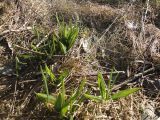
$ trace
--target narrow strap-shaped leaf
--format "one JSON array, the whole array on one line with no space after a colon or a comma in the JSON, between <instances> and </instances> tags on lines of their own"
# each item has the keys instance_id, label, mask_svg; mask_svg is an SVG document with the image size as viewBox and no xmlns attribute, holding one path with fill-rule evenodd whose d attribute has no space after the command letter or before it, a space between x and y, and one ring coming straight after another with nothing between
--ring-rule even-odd
<instances>
[{"instance_id":1,"label":"narrow strap-shaped leaf","mask_svg":"<svg viewBox=\"0 0 160 120\"><path fill-rule=\"evenodd\" d=\"M42 77L42 79L44 83L44 87L47 95L49 95L48 87L47 83L47 79L42 68L42 66L40 66Z\"/></svg>"},{"instance_id":2,"label":"narrow strap-shaped leaf","mask_svg":"<svg viewBox=\"0 0 160 120\"><path fill-rule=\"evenodd\" d=\"M51 69L48 68L47 64L45 64L45 69L50 78L51 78L52 82L55 80L55 76L51 70Z\"/></svg>"},{"instance_id":3,"label":"narrow strap-shaped leaf","mask_svg":"<svg viewBox=\"0 0 160 120\"><path fill-rule=\"evenodd\" d=\"M60 112L61 116L66 117L66 114L68 110L68 106L66 106L62 108Z\"/></svg>"},{"instance_id":4,"label":"narrow strap-shaped leaf","mask_svg":"<svg viewBox=\"0 0 160 120\"><path fill-rule=\"evenodd\" d=\"M90 94L84 94L85 97L96 102L99 102L103 100L102 97L98 96L88 95Z\"/></svg>"},{"instance_id":5,"label":"narrow strap-shaped leaf","mask_svg":"<svg viewBox=\"0 0 160 120\"><path fill-rule=\"evenodd\" d=\"M63 103L64 103L65 99L65 89L64 80L64 78L61 82L62 87L61 90ZM62 104L62 105L63 105L64 104Z\"/></svg>"},{"instance_id":6,"label":"narrow strap-shaped leaf","mask_svg":"<svg viewBox=\"0 0 160 120\"><path fill-rule=\"evenodd\" d=\"M55 103L56 99L54 96L50 95L47 96L47 94L40 93L36 93L36 96L42 101L47 102L53 104Z\"/></svg>"},{"instance_id":7,"label":"narrow strap-shaped leaf","mask_svg":"<svg viewBox=\"0 0 160 120\"><path fill-rule=\"evenodd\" d=\"M56 42L58 38L59 40L60 38L60 37L54 30L53 32L53 38Z\"/></svg>"},{"instance_id":8,"label":"narrow strap-shaped leaf","mask_svg":"<svg viewBox=\"0 0 160 120\"><path fill-rule=\"evenodd\" d=\"M115 100L120 98L125 97L135 92L136 92L142 88L132 88L130 89L122 90L118 92L113 95L112 94L112 99Z\"/></svg>"},{"instance_id":9,"label":"narrow strap-shaped leaf","mask_svg":"<svg viewBox=\"0 0 160 120\"><path fill-rule=\"evenodd\" d=\"M67 53L66 46L64 46L59 40L58 42L62 53L65 54Z\"/></svg>"},{"instance_id":10,"label":"narrow strap-shaped leaf","mask_svg":"<svg viewBox=\"0 0 160 120\"><path fill-rule=\"evenodd\" d=\"M78 36L78 34L79 30L77 26L74 26L72 29L72 31L69 37L69 48L68 46L69 50L73 45L75 43L76 39Z\"/></svg>"},{"instance_id":11,"label":"narrow strap-shaped leaf","mask_svg":"<svg viewBox=\"0 0 160 120\"><path fill-rule=\"evenodd\" d=\"M111 90L111 83L113 80L113 69L111 69L111 72L109 76L108 85L108 89Z\"/></svg>"},{"instance_id":12,"label":"narrow strap-shaped leaf","mask_svg":"<svg viewBox=\"0 0 160 120\"><path fill-rule=\"evenodd\" d=\"M100 91L100 93L103 99L105 100L107 98L106 85L106 84L102 75L102 73L98 72L98 84Z\"/></svg>"},{"instance_id":13,"label":"narrow strap-shaped leaf","mask_svg":"<svg viewBox=\"0 0 160 120\"><path fill-rule=\"evenodd\" d=\"M65 113L63 112L68 112L62 109L65 107L63 107L65 103L65 91L64 80L61 81L62 88L61 89L61 93L59 93L58 97L55 103L55 109L63 115L61 116L65 116Z\"/></svg>"},{"instance_id":14,"label":"narrow strap-shaped leaf","mask_svg":"<svg viewBox=\"0 0 160 120\"><path fill-rule=\"evenodd\" d=\"M85 84L85 80L83 80L80 85L76 92L70 97L70 99L65 102L61 110L61 115L64 116L65 116L67 112L70 105L71 105L71 108L74 102L74 100L75 102L80 95L81 95L83 88Z\"/></svg>"},{"instance_id":15,"label":"narrow strap-shaped leaf","mask_svg":"<svg viewBox=\"0 0 160 120\"><path fill-rule=\"evenodd\" d=\"M55 102L55 106L54 106L56 111L59 112L60 112L64 103L64 100L62 96L62 92L61 94L60 92Z\"/></svg>"},{"instance_id":16,"label":"narrow strap-shaped leaf","mask_svg":"<svg viewBox=\"0 0 160 120\"><path fill-rule=\"evenodd\" d=\"M60 82L66 78L69 74L70 73L66 70L62 72L58 78L58 82Z\"/></svg>"},{"instance_id":17,"label":"narrow strap-shaped leaf","mask_svg":"<svg viewBox=\"0 0 160 120\"><path fill-rule=\"evenodd\" d=\"M74 103L75 100L81 95L85 84L85 80L83 80L80 85L76 92L71 96L69 100L68 99L64 105L64 107L69 106L70 103Z\"/></svg>"}]
</instances>

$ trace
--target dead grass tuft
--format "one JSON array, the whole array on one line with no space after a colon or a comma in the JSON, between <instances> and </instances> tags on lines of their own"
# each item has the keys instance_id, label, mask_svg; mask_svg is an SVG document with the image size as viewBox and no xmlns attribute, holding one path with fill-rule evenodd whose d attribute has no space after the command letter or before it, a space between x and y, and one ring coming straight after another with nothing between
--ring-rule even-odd
<instances>
[{"instance_id":1,"label":"dead grass tuft","mask_svg":"<svg viewBox=\"0 0 160 120\"><path fill-rule=\"evenodd\" d=\"M80 115L82 118L80 119L91 120L103 120L101 119L108 120L122 120L135 119L133 120L141 119L141 112L143 111L140 111L141 107L142 103L143 104L142 100L143 98L140 99L140 95L136 94L137 95L132 95L126 98L116 101L109 101L102 103L95 103L90 101L87 105L84 106Z\"/></svg>"}]
</instances>

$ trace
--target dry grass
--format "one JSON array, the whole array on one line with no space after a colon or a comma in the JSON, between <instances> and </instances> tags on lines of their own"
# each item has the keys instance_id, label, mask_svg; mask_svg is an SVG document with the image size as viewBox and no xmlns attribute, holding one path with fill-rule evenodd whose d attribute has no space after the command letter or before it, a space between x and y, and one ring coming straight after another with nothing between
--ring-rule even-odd
<instances>
[{"instance_id":1,"label":"dry grass","mask_svg":"<svg viewBox=\"0 0 160 120\"><path fill-rule=\"evenodd\" d=\"M103 103L97 103L88 100L81 104L79 109L75 113L76 119L91 120L138 120L142 119L148 105L152 104L154 110L159 108L159 93L160 87L159 83L160 45L160 32L158 20L159 16L156 17L155 14L160 14L159 11L157 13L158 5L155 10L152 6L140 5L136 3L132 4L126 3L112 7L108 4L99 5L97 0L89 2L80 1L76 2L71 0L56 0L52 1L48 0L18 0L18 2L4 0L0 0L0 68L6 64L9 66L14 63L14 55L23 51L28 52L21 48L17 49L12 46L16 44L24 48L30 48L30 44L35 38L35 36L30 29L33 25L38 26L38 29L45 35L51 31L57 29L56 21L55 17L57 12L60 15L68 22L71 18L74 22L78 21L81 26L80 34L77 42L73 48L69 52L66 57L54 58L55 63L51 62L51 66L55 68L58 72L67 69L71 72L66 81L66 90L69 94L78 87L80 82L83 78L87 78L86 89L90 89L93 93L97 94L97 88L96 79L97 71L101 70L106 81L108 80L108 73L113 66L119 71L123 71L126 73L121 75L115 85L115 86L120 85L117 90L129 87L138 86L144 88L137 93L116 101L107 101ZM42 83L41 76L28 66L21 74L21 76L18 80L14 74L8 75L0 75L0 119L55 119L59 119L55 111L49 111L44 104L38 101L35 96L34 92L38 92L42 90ZM52 93L56 94L60 88L55 89L51 87ZM88 43L86 49L84 43ZM153 69L149 72L145 72L150 69ZM129 83L124 83L129 79ZM142 18L146 16L145 20Z\"/></svg>"},{"instance_id":2,"label":"dry grass","mask_svg":"<svg viewBox=\"0 0 160 120\"><path fill-rule=\"evenodd\" d=\"M141 119L139 110L141 109L142 102L143 101L138 101L140 100L138 95L133 96L130 96L130 97L123 99L122 99L118 101L112 101L101 104L97 104L92 102L88 103L86 107L85 105L84 114L85 114L83 119L87 119L92 120L92 119L97 120L103 120L101 119L108 120L125 120L132 119L134 120ZM137 96L138 96L138 100L137 98L136 96ZM140 102L141 104L139 104ZM83 112L82 113L83 115Z\"/></svg>"}]
</instances>

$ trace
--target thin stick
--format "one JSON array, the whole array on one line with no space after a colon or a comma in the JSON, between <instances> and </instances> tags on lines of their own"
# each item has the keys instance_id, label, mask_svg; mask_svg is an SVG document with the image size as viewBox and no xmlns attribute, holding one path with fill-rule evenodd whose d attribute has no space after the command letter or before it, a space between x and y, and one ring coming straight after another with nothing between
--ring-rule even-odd
<instances>
[{"instance_id":1,"label":"thin stick","mask_svg":"<svg viewBox=\"0 0 160 120\"><path fill-rule=\"evenodd\" d=\"M149 73L150 72L155 70L155 68L151 68L147 70L142 72L143 73L139 73L135 75L134 76L129 78L120 84L115 86L114 86L112 90L116 90L123 86L124 85L128 84L128 83L133 81L139 78L145 74Z\"/></svg>"},{"instance_id":2,"label":"thin stick","mask_svg":"<svg viewBox=\"0 0 160 120\"><path fill-rule=\"evenodd\" d=\"M105 72L101 74L104 75L108 75L112 73L112 74L116 74L120 73L124 74L126 72L124 71L117 71L113 72ZM97 76L97 71L96 73L92 73L84 75L72 75L75 77L79 77L84 76L88 77L86 76Z\"/></svg>"},{"instance_id":3,"label":"thin stick","mask_svg":"<svg viewBox=\"0 0 160 120\"><path fill-rule=\"evenodd\" d=\"M23 50L31 52L36 54L45 55L45 53L43 53L35 51L29 49L18 45L13 45L16 47Z\"/></svg>"},{"instance_id":4,"label":"thin stick","mask_svg":"<svg viewBox=\"0 0 160 120\"><path fill-rule=\"evenodd\" d=\"M13 45L16 47L25 51L27 51L37 54L42 55L46 55L46 53L38 52L39 51L34 51L24 47L17 45ZM54 57L67 57L67 55L51 55Z\"/></svg>"},{"instance_id":5,"label":"thin stick","mask_svg":"<svg viewBox=\"0 0 160 120\"><path fill-rule=\"evenodd\" d=\"M1 36L2 36L11 32L18 32L30 30L33 28L31 27L22 27L18 29L12 29L3 31L0 35Z\"/></svg>"}]
</instances>

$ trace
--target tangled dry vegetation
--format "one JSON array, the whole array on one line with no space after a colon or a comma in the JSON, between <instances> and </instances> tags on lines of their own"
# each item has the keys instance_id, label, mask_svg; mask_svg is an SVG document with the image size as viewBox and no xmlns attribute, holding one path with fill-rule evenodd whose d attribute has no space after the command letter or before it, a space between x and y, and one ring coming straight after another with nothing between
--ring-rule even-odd
<instances>
[{"instance_id":1,"label":"tangled dry vegetation","mask_svg":"<svg viewBox=\"0 0 160 120\"><path fill-rule=\"evenodd\" d=\"M99 95L99 89L96 81L98 72L100 70L107 85L110 78L117 80L109 91L116 93L124 89L137 87L143 89L126 97L116 100L108 100L101 102L95 102L92 100L86 99L81 96L84 102L77 103L79 107L74 111L67 112L72 114L71 118L81 120L160 120L160 42L160 0L149 0L129 0L114 1L110 0L11 0L0 0L0 107L0 119L9 120L26 120L34 119L38 120L45 119L61 119L58 112L54 109L52 103L45 103L39 100L35 93L44 93L46 86L50 95L58 95L61 90L63 91L63 83L56 85L50 82L46 85L44 80L46 72L42 70L43 66L46 70L50 70L54 73L49 73L50 78L59 79L63 78L66 70L69 72L64 81L66 95L65 102L69 99L72 94L80 85L82 80L86 79L83 91L89 92L93 95ZM61 28L58 20L67 23L79 24L70 28L66 25L61 27L67 31L73 29L74 33L79 32L74 44L71 48L69 43L60 43L61 37L57 35ZM52 50L52 42L47 42L52 38L60 39L57 43L60 47L54 46L56 50ZM79 92L74 94L78 96ZM49 68L45 67L47 64ZM71 34L69 32L65 34Z\"/></svg>"}]
</instances>

